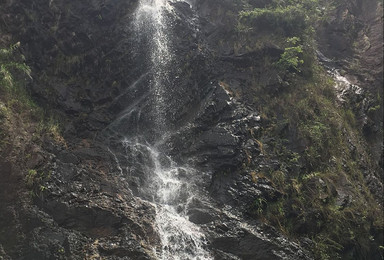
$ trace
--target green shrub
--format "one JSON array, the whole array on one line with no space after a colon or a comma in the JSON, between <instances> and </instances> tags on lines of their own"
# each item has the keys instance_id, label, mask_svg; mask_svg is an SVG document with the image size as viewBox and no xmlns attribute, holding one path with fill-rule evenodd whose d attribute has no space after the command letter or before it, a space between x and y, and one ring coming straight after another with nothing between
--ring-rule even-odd
<instances>
[{"instance_id":1,"label":"green shrub","mask_svg":"<svg viewBox=\"0 0 384 260\"><path fill-rule=\"evenodd\" d=\"M310 29L314 22L318 19L322 9L317 0L291 0L281 1L273 0L263 8L256 8L252 9L252 4L246 6L247 10L242 11L239 16L240 24L251 26L260 30L271 32L278 32L285 37L300 36L304 34Z\"/></svg>"},{"instance_id":2,"label":"green shrub","mask_svg":"<svg viewBox=\"0 0 384 260\"><path fill-rule=\"evenodd\" d=\"M253 26L260 30L281 30L285 35L290 36L302 32L307 28L308 24L305 12L300 8L296 6L289 6L287 7L279 7L271 9L265 8L257 8L253 10L249 11L242 11L240 14L240 22Z\"/></svg>"},{"instance_id":3,"label":"green shrub","mask_svg":"<svg viewBox=\"0 0 384 260\"><path fill-rule=\"evenodd\" d=\"M32 196L38 196L42 194L47 188L45 185L45 182L50 179L51 175L51 172L42 172L44 171L38 172L38 171L34 169L30 169L27 173L25 178L25 182L26 186L30 191Z\"/></svg>"},{"instance_id":4,"label":"green shrub","mask_svg":"<svg viewBox=\"0 0 384 260\"><path fill-rule=\"evenodd\" d=\"M16 55L16 51L20 46L20 42L12 45L8 48L4 48L0 49L0 87L3 87L7 89L12 89L15 83L14 79L15 71L21 72L31 77L31 71L29 67L24 63L25 59L23 55Z\"/></svg>"},{"instance_id":5,"label":"green shrub","mask_svg":"<svg viewBox=\"0 0 384 260\"><path fill-rule=\"evenodd\" d=\"M283 70L293 70L299 72L301 71L300 67L304 62L304 61L301 57L303 53L303 47L300 43L299 45L300 40L301 39L297 37L287 38L287 42L290 46L285 48L283 54L281 54L281 58L280 59L277 63Z\"/></svg>"}]
</instances>

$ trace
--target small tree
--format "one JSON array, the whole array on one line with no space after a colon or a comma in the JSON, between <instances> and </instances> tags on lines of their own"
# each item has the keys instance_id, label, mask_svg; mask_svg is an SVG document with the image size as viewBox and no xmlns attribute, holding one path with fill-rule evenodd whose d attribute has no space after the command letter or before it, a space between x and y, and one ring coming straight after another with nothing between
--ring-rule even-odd
<instances>
[{"instance_id":1,"label":"small tree","mask_svg":"<svg viewBox=\"0 0 384 260\"><path fill-rule=\"evenodd\" d=\"M300 40L301 39L297 37L287 38L287 42L290 46L285 48L283 54L281 54L280 60L276 63L280 66L285 70L292 70L292 69L298 72L301 72L300 67L304 62L302 58L301 58L303 51L303 47L300 43L299 45Z\"/></svg>"}]
</instances>

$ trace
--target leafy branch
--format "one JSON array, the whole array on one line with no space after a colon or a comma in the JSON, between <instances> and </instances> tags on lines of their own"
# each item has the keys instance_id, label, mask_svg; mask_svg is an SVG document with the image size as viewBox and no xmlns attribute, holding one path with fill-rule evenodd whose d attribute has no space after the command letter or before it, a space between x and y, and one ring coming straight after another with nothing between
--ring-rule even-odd
<instances>
[{"instance_id":1,"label":"leafy branch","mask_svg":"<svg viewBox=\"0 0 384 260\"><path fill-rule=\"evenodd\" d=\"M19 71L25 74L31 78L31 70L28 65L25 64L25 57L21 54L18 58L15 54L16 50L20 49L20 42L16 42L18 43L14 44L7 48L0 48L0 86L10 90L14 87L15 83L14 77L15 71Z\"/></svg>"}]
</instances>

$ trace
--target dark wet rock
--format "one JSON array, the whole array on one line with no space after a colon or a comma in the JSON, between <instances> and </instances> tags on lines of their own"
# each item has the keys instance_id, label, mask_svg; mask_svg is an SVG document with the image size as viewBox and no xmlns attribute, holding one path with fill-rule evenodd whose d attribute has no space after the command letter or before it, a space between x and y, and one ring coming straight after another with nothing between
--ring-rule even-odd
<instances>
[{"instance_id":1,"label":"dark wet rock","mask_svg":"<svg viewBox=\"0 0 384 260\"><path fill-rule=\"evenodd\" d=\"M112 259L116 258L123 259L129 259L148 260L153 259L153 256L148 256L148 252L143 249L139 241L133 237L128 231L125 235L126 236L124 240L118 237L106 239L102 239L97 243L97 247L100 252L101 256L106 259Z\"/></svg>"},{"instance_id":2,"label":"dark wet rock","mask_svg":"<svg viewBox=\"0 0 384 260\"><path fill-rule=\"evenodd\" d=\"M345 192L345 191L337 189L337 196L335 204L339 207L343 208L347 206L351 203L351 199L352 199L350 195Z\"/></svg>"},{"instance_id":3,"label":"dark wet rock","mask_svg":"<svg viewBox=\"0 0 384 260\"><path fill-rule=\"evenodd\" d=\"M72 153L68 153L67 151L64 151L58 155L58 160L59 160L64 163L68 163L77 164L79 161L78 157Z\"/></svg>"},{"instance_id":4,"label":"dark wet rock","mask_svg":"<svg viewBox=\"0 0 384 260\"><path fill-rule=\"evenodd\" d=\"M282 193L271 186L271 184L255 183L252 178L251 174L245 172L243 173L234 172L230 173L223 173L219 172L213 179L210 189L216 200L225 205L230 205L239 208L240 212L246 212L250 213L253 209L253 207L258 199L261 199L266 202L272 202L282 197Z\"/></svg>"},{"instance_id":5,"label":"dark wet rock","mask_svg":"<svg viewBox=\"0 0 384 260\"><path fill-rule=\"evenodd\" d=\"M188 211L189 220L194 223L197 224L205 224L209 223L213 221L215 217L208 211L199 209L192 209Z\"/></svg>"},{"instance_id":6,"label":"dark wet rock","mask_svg":"<svg viewBox=\"0 0 384 260\"><path fill-rule=\"evenodd\" d=\"M276 231L261 225L255 225L255 223L247 223L246 221L239 225L236 221L236 216L229 214L227 210L226 215L221 215L220 217L222 224L216 225L216 232L208 231L209 236L212 236L210 245L215 255L215 259L253 259L257 258L264 259L311 259L311 258L299 245L289 242L284 238L277 235Z\"/></svg>"},{"instance_id":7,"label":"dark wet rock","mask_svg":"<svg viewBox=\"0 0 384 260\"><path fill-rule=\"evenodd\" d=\"M230 237L226 237L215 239L211 246L221 251L227 252L240 257L242 259L253 259L257 258L268 259L275 259L279 256L278 252L274 253L272 249L274 248L273 246L267 247L265 245L265 241L256 237L246 234L238 238Z\"/></svg>"}]
</instances>

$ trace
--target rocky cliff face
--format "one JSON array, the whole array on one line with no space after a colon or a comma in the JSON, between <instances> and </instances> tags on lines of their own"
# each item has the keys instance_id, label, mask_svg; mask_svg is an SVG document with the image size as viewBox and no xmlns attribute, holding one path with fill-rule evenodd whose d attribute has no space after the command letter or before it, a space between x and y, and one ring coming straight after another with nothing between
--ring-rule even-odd
<instances>
[{"instance_id":1,"label":"rocky cliff face","mask_svg":"<svg viewBox=\"0 0 384 260\"><path fill-rule=\"evenodd\" d=\"M72 2L37 0L32 1L2 2L1 43L21 42L22 50L33 72L33 79L28 85L32 97L40 105L60 116L63 137L58 140L48 134L36 137L38 124L33 118L26 122L22 118L2 119L9 143L1 147L0 254L3 259L156 259L156 249L161 248L161 239L155 223L157 208L150 201L146 187L153 177L145 173L151 155L141 151L134 153L120 139L144 136L149 144L154 144L179 165L192 165L197 176L180 176L190 182L196 182L198 192L186 209L189 221L199 226L207 240L206 247L214 259L306 259L319 258L310 253L314 243L308 238L288 239L275 229L256 218L255 210L264 210L264 203L273 203L286 196L269 178L255 174L266 169L279 170L282 162L267 150L272 140L263 143L257 138L269 122L257 109L255 82L269 87L270 93L279 92L283 84L275 71L264 66L265 59L278 60L284 49L273 44L267 44L257 50L248 47L253 38L239 38L235 29L237 14L243 7L235 1L196 1L171 3L173 11L166 14L173 19L169 30L172 37L172 51L177 58L169 72L174 81L165 91L171 95L166 102L167 109L165 115L170 129L166 138L158 141L159 135L150 126L156 119L152 111L151 69L146 40L138 47L138 39L132 26L138 1L102 1ZM319 47L324 54L345 70L354 82L365 89L369 100L369 94L379 90L382 95L382 60L375 55L382 43L377 27L383 26L378 17L382 17L375 1L339 6L330 22L319 28ZM382 108L377 111L368 111L376 102L358 110L368 142L372 147L373 158L381 158L379 138ZM382 190L382 162L366 170L378 199ZM356 45L342 41L340 33L350 32L336 29L352 24L356 27ZM363 256L352 249L343 253L374 259L381 259L376 247L370 256ZM291 132L293 150L300 151L301 145ZM348 67L354 59L363 64L358 71ZM337 198L342 200L349 196L348 191L339 191ZM313 179L311 185L325 187L321 179ZM375 233L372 238L382 242L382 236ZM350 59L339 62L345 56Z\"/></svg>"},{"instance_id":2,"label":"rocky cliff face","mask_svg":"<svg viewBox=\"0 0 384 260\"><path fill-rule=\"evenodd\" d=\"M382 133L382 108L371 109L381 103L377 97L382 95L383 76L382 69L383 65L382 44L382 24L383 14L382 5L377 3L377 1L347 1L336 8L327 21L320 26L318 32L319 49L335 63L344 70L343 72L351 83L362 87L364 91L359 99L363 102L356 101L356 97L352 97L351 105L355 111L359 116L364 133L376 162L378 163L379 167L383 168L381 143Z\"/></svg>"}]
</instances>

